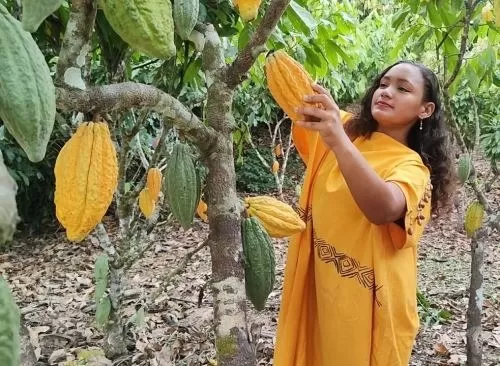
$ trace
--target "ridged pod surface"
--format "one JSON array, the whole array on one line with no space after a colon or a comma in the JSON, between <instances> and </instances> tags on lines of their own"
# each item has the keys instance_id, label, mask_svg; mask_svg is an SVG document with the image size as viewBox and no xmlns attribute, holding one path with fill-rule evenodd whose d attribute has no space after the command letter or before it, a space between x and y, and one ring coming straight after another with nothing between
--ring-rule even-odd
<instances>
[{"instance_id":1,"label":"ridged pod surface","mask_svg":"<svg viewBox=\"0 0 500 366\"><path fill-rule=\"evenodd\" d=\"M472 168L472 164L470 156L468 154L461 156L458 163L458 169L457 173L460 183L463 184L467 181L471 172Z\"/></svg>"},{"instance_id":2,"label":"ridged pod surface","mask_svg":"<svg viewBox=\"0 0 500 366\"><path fill-rule=\"evenodd\" d=\"M156 205L156 204L152 197L151 198L151 193L147 187L143 189L142 189L139 194L139 208L146 218L149 218L154 212Z\"/></svg>"},{"instance_id":3,"label":"ridged pod surface","mask_svg":"<svg viewBox=\"0 0 500 366\"><path fill-rule=\"evenodd\" d=\"M256 217L243 218L242 225L242 239L245 268L245 284L247 297L258 311L263 310L268 297L273 288L275 281L275 257L274 250L271 239L264 228Z\"/></svg>"},{"instance_id":4,"label":"ridged pod surface","mask_svg":"<svg viewBox=\"0 0 500 366\"><path fill-rule=\"evenodd\" d=\"M9 132L25 152L29 160L33 162L40 162L45 156L47 147L53 128L56 113L55 90L49 68L43 55L29 32L24 30L21 23L11 16L6 8L0 4L0 49L5 51L0 58L0 118Z\"/></svg>"},{"instance_id":5,"label":"ridged pod surface","mask_svg":"<svg viewBox=\"0 0 500 366\"><path fill-rule=\"evenodd\" d=\"M465 220L464 226L468 237L472 237L476 231L481 228L484 217L484 209L483 205L479 202L472 202L468 207L466 211Z\"/></svg>"},{"instance_id":6,"label":"ridged pod surface","mask_svg":"<svg viewBox=\"0 0 500 366\"><path fill-rule=\"evenodd\" d=\"M79 242L87 236L102 219L110 205L117 186L118 169L116 153L107 124L103 122L84 122L78 128L75 134L65 143L56 160L55 167L55 197L56 215L59 221L66 230L67 237L71 241Z\"/></svg>"},{"instance_id":7,"label":"ridged pod surface","mask_svg":"<svg viewBox=\"0 0 500 366\"><path fill-rule=\"evenodd\" d=\"M21 21L24 29L29 32L34 32L38 29L40 25L46 18L60 7L64 0L22 0L22 14Z\"/></svg>"},{"instance_id":8,"label":"ridged pod surface","mask_svg":"<svg viewBox=\"0 0 500 366\"><path fill-rule=\"evenodd\" d=\"M198 19L199 9L199 0L175 0L173 7L173 15L175 27L177 33L183 40L187 40L190 36L196 24Z\"/></svg>"},{"instance_id":9,"label":"ridged pod surface","mask_svg":"<svg viewBox=\"0 0 500 366\"><path fill-rule=\"evenodd\" d=\"M315 94L315 92L312 88L313 80L304 68L304 67L282 50L278 50L268 55L266 59L265 68L265 72L267 80L268 89L276 102L290 118L293 122L300 119L300 115L295 112L295 108L306 104L303 100L304 96Z\"/></svg>"},{"instance_id":10,"label":"ridged pod surface","mask_svg":"<svg viewBox=\"0 0 500 366\"><path fill-rule=\"evenodd\" d=\"M270 236L279 238L291 236L304 230L306 226L298 214L294 211L292 207L285 203L273 197L267 196L257 196L253 197L244 197L247 212L250 217L257 217Z\"/></svg>"},{"instance_id":11,"label":"ridged pod surface","mask_svg":"<svg viewBox=\"0 0 500 366\"><path fill-rule=\"evenodd\" d=\"M243 21L246 22L256 19L261 4L261 0L233 0L233 4L237 9L240 16Z\"/></svg>"},{"instance_id":12,"label":"ridged pod surface","mask_svg":"<svg viewBox=\"0 0 500 366\"><path fill-rule=\"evenodd\" d=\"M174 41L174 23L172 15L172 6L170 0L101 0L100 4L107 19L116 33L133 48L151 57L156 57L162 59L168 59L176 54L176 47Z\"/></svg>"},{"instance_id":13,"label":"ridged pod surface","mask_svg":"<svg viewBox=\"0 0 500 366\"><path fill-rule=\"evenodd\" d=\"M189 151L189 146L183 143L179 143L174 146L167 168L166 177L166 187L169 206L173 215L186 230L193 222L195 211L199 202L200 192L200 183L196 171L195 166Z\"/></svg>"},{"instance_id":14,"label":"ridged pod surface","mask_svg":"<svg viewBox=\"0 0 500 366\"><path fill-rule=\"evenodd\" d=\"M3 156L0 151L0 246L6 242L11 240L16 229L16 226L19 220L17 209L16 201L17 185L13 178L10 175L4 163Z\"/></svg>"},{"instance_id":15,"label":"ridged pod surface","mask_svg":"<svg viewBox=\"0 0 500 366\"><path fill-rule=\"evenodd\" d=\"M19 338L20 326L20 314L11 292L6 282L0 277L0 365L5 366L16 366L20 365L20 342Z\"/></svg>"},{"instance_id":16,"label":"ridged pod surface","mask_svg":"<svg viewBox=\"0 0 500 366\"><path fill-rule=\"evenodd\" d=\"M158 200L159 194L161 190L162 178L162 174L160 170L161 169L154 167L156 168L150 168L147 173L146 187L148 188L151 199L155 202Z\"/></svg>"}]
</instances>

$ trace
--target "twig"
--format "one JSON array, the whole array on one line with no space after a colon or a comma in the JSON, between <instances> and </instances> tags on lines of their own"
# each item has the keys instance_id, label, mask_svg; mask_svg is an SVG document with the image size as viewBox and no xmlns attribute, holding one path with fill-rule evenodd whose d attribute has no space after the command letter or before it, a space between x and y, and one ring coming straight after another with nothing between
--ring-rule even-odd
<instances>
[{"instance_id":1,"label":"twig","mask_svg":"<svg viewBox=\"0 0 500 366\"><path fill-rule=\"evenodd\" d=\"M161 278L160 281L161 282L160 286L151 296L148 302L149 305L152 305L158 296L160 296L166 289L174 277L176 276L184 270L190 260L195 254L208 245L208 240L205 241L189 252L185 255L177 267Z\"/></svg>"},{"instance_id":2,"label":"twig","mask_svg":"<svg viewBox=\"0 0 500 366\"><path fill-rule=\"evenodd\" d=\"M464 20L464 26L462 35L461 39L460 50L457 62L451 75L449 79L444 83L444 89L447 90L452 83L453 83L457 76L459 72L462 65L466 49L468 36L469 32L470 22L475 6L472 2L472 0L464 0L466 10Z\"/></svg>"},{"instance_id":3,"label":"twig","mask_svg":"<svg viewBox=\"0 0 500 366\"><path fill-rule=\"evenodd\" d=\"M137 134L135 137L136 142L139 156L140 159L144 169L147 171L149 167L150 163L148 161L146 157L140 141L140 136Z\"/></svg>"},{"instance_id":4,"label":"twig","mask_svg":"<svg viewBox=\"0 0 500 366\"><path fill-rule=\"evenodd\" d=\"M260 52L264 52L265 50L264 46L272 32L275 28L279 20L291 1L289 0L273 0L269 6L267 11L251 39L242 51L238 55L233 63L228 69L225 78L226 83L228 87L234 89L243 79L243 77L254 63Z\"/></svg>"}]
</instances>

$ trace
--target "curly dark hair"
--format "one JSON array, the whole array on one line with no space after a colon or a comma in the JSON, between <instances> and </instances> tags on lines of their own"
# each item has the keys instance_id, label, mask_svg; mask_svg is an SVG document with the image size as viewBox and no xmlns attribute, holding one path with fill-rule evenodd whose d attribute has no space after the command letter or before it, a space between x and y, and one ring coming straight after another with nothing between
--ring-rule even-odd
<instances>
[{"instance_id":1,"label":"curly dark hair","mask_svg":"<svg viewBox=\"0 0 500 366\"><path fill-rule=\"evenodd\" d=\"M383 70L375 79L373 83L361 100L359 110L345 125L346 133L352 138L363 136L368 137L377 130L378 125L371 113L371 106L374 93L377 89L383 76L394 66L403 63L411 64L419 69L424 80L424 102L434 102L435 109L432 115L423 121L422 130L420 130L419 123L415 123L410 130L407 138L409 147L418 153L431 172L432 194L432 212L437 215L449 211L455 189L456 179L449 133L441 103L439 82L435 74L427 66L411 61L403 60L397 62Z\"/></svg>"}]
</instances>

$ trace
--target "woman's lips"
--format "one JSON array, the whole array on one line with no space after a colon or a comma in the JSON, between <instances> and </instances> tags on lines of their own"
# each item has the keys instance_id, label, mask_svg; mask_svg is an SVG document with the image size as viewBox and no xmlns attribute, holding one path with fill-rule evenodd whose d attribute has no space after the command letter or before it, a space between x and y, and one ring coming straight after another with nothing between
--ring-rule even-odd
<instances>
[{"instance_id":1,"label":"woman's lips","mask_svg":"<svg viewBox=\"0 0 500 366\"><path fill-rule=\"evenodd\" d=\"M382 108L390 108L392 109L393 107L387 103L382 101L379 101L375 104L378 106Z\"/></svg>"}]
</instances>

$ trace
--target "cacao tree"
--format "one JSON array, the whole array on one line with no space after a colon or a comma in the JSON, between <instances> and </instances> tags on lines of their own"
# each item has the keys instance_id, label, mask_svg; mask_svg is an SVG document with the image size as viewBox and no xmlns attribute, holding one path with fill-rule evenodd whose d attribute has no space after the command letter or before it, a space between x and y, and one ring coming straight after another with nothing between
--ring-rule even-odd
<instances>
[{"instance_id":1,"label":"cacao tree","mask_svg":"<svg viewBox=\"0 0 500 366\"><path fill-rule=\"evenodd\" d=\"M10 13L2 6L2 20L9 26L10 38L18 42L18 49L26 49L32 53L22 57L5 59L7 69L15 71L24 66L21 61L31 62L29 77L22 87L43 89L46 100L36 99L32 104L41 111L33 115L33 121L24 118L25 109L16 109L15 101L25 94L32 95L31 91L21 92L10 98L3 96L2 119L18 142L33 163L42 160L54 122L56 109L64 116L79 113L71 121L73 134L60 151L55 165L56 187L55 199L57 218L65 228L69 240L79 242L91 235L106 252L96 260L95 276L96 321L105 328L105 350L110 357L115 357L127 351L124 336L126 320L121 315L125 272L150 246L142 240L154 224L155 206L158 200L158 176L149 183L147 172L136 186L127 188L128 152L148 113L153 113L162 123L162 132L150 161L139 146L138 150L144 170L158 169L159 160L164 156L165 138L174 125L179 141L167 161L166 194L171 209L182 226L187 227L191 224L195 206L201 197L200 184L192 166L188 168L188 146L195 147L200 160L208 169L204 184L210 233L207 242L212 254L212 272L211 285L213 293L217 352L219 365L255 364L255 354L251 347L245 316L247 293L245 286L245 273L249 268L248 258L243 258L241 225L244 208L236 194L232 135L234 122L231 110L235 90L261 53L266 52L266 43L290 1L272 1L262 12L258 25L243 47L227 62L222 40L228 24L210 22L210 10L215 3L179 2L172 9L167 2L158 3L152 0L145 2L146 12L134 6L134 2L106 0L98 6L94 0L74 0L69 5L69 13L53 77L47 80L48 68L38 47L30 35L61 3L44 4L43 11L30 11L39 18L28 21L26 9L34 4L27 2L22 3L23 14ZM205 91L203 113L197 116L180 100L181 82L168 92L147 83L127 81L123 60L129 51L153 58L143 66L157 62L167 67L170 60L175 58L178 49L184 48L182 78L195 77L192 64L201 66ZM92 60L88 60L92 48L94 30L103 46L101 55L107 67L106 80L93 80ZM115 192L120 237L114 243L100 222ZM231 22L239 15L244 22L252 21L258 16L258 3L249 14L245 4L241 1L236 8L224 3ZM183 195L176 183L188 170L192 173L182 183L194 184L195 190L185 194L192 204L176 206L175 200ZM245 231L257 230L264 239L243 235L252 244L267 241L266 251L270 251L268 234L258 225L243 225ZM127 129L123 114L137 109L143 109L138 119L133 113L132 129ZM249 296L255 305L263 300L261 291L259 301L250 291ZM38 127L15 133L17 128L31 125ZM134 18L142 21L139 27L132 27ZM201 4L206 12L199 23ZM9 118L8 109L20 114ZM181 142L185 148L177 154L177 147ZM274 275L266 273L267 278L274 281ZM147 221L138 218L140 211ZM12 81L7 74L3 81Z\"/></svg>"}]
</instances>

